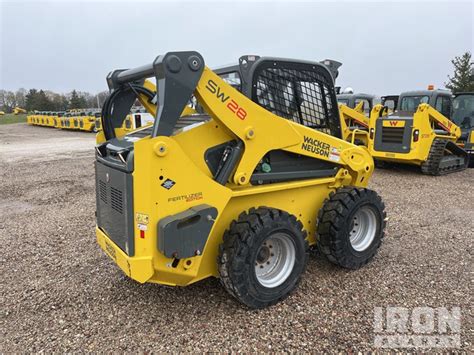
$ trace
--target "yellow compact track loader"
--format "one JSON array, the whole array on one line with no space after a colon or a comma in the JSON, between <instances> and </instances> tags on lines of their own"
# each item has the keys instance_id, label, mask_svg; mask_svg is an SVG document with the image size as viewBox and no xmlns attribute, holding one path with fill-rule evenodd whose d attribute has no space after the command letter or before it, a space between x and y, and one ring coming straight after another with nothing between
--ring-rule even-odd
<instances>
[{"instance_id":1,"label":"yellow compact track loader","mask_svg":"<svg viewBox=\"0 0 474 355\"><path fill-rule=\"evenodd\" d=\"M371 120L368 149L375 160L394 162L416 165L420 166L423 173L430 175L440 175L462 170L468 166L469 157L466 151L455 143L461 136L461 129L448 118L451 114L451 92L443 90L423 90L403 93L400 96L397 109L394 113Z\"/></svg>"},{"instance_id":2,"label":"yellow compact track loader","mask_svg":"<svg viewBox=\"0 0 474 355\"><path fill-rule=\"evenodd\" d=\"M376 97L372 95L360 93L353 93L351 94L338 94L337 99L338 103L348 106L350 108L354 109L360 113L361 113L368 117L372 109L376 103Z\"/></svg>"},{"instance_id":3,"label":"yellow compact track loader","mask_svg":"<svg viewBox=\"0 0 474 355\"><path fill-rule=\"evenodd\" d=\"M13 114L16 115L22 114L26 114L27 112L26 110L17 106L17 108L16 106L13 110Z\"/></svg>"},{"instance_id":4,"label":"yellow compact track loader","mask_svg":"<svg viewBox=\"0 0 474 355\"><path fill-rule=\"evenodd\" d=\"M297 285L308 261L308 247L314 246L333 263L348 269L357 269L372 259L380 245L384 234L386 216L381 198L367 186L374 169L373 160L366 149L342 140L338 108L332 76L325 66L316 62L249 56L241 57L238 65L214 71L205 66L203 57L198 52L170 52L156 58L153 63L134 69L112 71L107 78L110 94L103 106L101 121L103 130L97 135L96 158L97 223L96 232L97 242L104 251L128 276L137 281L184 286L209 277L219 277L226 290L238 300L251 308L263 308L283 300ZM137 98L156 117L153 124L120 137L116 134ZM182 115L191 101L204 113L192 116L194 124L182 126ZM144 79L156 77L158 92L143 87ZM230 84L229 73L237 80Z\"/></svg>"}]
</instances>

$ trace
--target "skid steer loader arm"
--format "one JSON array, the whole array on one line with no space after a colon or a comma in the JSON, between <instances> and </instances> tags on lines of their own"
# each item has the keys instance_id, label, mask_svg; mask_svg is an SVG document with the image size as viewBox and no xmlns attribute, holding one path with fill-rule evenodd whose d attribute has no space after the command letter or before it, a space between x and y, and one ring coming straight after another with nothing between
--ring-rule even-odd
<instances>
[{"instance_id":1,"label":"skid steer loader arm","mask_svg":"<svg viewBox=\"0 0 474 355\"><path fill-rule=\"evenodd\" d=\"M151 96L141 86L146 78L155 76L157 84L157 106L155 123L151 133L152 138L160 136L171 136L175 125L193 94L213 120L223 125L237 138L243 149L238 149L241 153L233 159L234 166L228 167L229 181L237 185L248 184L259 161L270 151L281 150L333 163L341 168L335 174L337 179L344 180L344 184L366 186L373 171L373 161L366 149L355 146L329 134L327 128L325 133L316 126L309 127L277 115L262 107L228 84L215 73L204 65L204 60L198 52L171 52L156 58L152 64L135 69L113 71L108 77L108 83L111 90L111 98L115 97L113 120L108 105L104 104L104 133L107 140L114 137L112 121L121 121L132 105L136 92L142 93L151 100ZM327 115L333 115L335 120L339 121L336 101L335 94L331 104L334 111L323 113ZM328 80L333 80L325 68ZM159 149L167 149L164 145Z\"/></svg>"},{"instance_id":2,"label":"skid steer loader arm","mask_svg":"<svg viewBox=\"0 0 474 355\"><path fill-rule=\"evenodd\" d=\"M452 136L457 140L461 135L461 129L448 118L432 107L428 104L420 104L417 110L417 113L421 114L423 113L429 115L430 121L436 123L440 127L447 133Z\"/></svg>"},{"instance_id":3,"label":"skid steer loader arm","mask_svg":"<svg viewBox=\"0 0 474 355\"><path fill-rule=\"evenodd\" d=\"M213 119L223 124L231 130L245 145L245 152L236 168L233 180L235 184L242 185L248 183L257 164L267 152L274 150L283 150L335 163L346 167L357 182L362 183L367 180L367 175L372 172L372 160L365 149L359 148L330 135L275 115L252 101L229 85L207 67L203 73L196 90L196 96Z\"/></svg>"}]
</instances>

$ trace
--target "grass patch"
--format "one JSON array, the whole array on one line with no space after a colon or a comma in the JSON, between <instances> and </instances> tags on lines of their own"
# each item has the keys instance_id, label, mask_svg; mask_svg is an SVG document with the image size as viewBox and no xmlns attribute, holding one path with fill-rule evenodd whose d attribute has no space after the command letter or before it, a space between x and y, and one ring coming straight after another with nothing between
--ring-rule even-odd
<instances>
[{"instance_id":1,"label":"grass patch","mask_svg":"<svg viewBox=\"0 0 474 355\"><path fill-rule=\"evenodd\" d=\"M5 124L22 123L26 122L27 118L27 115L25 114L13 115L15 114L6 114L4 115L0 115L0 125Z\"/></svg>"}]
</instances>

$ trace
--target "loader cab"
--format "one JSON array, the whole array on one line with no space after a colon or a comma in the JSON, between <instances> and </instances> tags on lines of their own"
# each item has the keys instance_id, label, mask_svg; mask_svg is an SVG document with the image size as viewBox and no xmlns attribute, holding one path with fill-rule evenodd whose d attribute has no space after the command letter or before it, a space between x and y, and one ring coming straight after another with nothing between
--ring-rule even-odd
<instances>
[{"instance_id":1,"label":"loader cab","mask_svg":"<svg viewBox=\"0 0 474 355\"><path fill-rule=\"evenodd\" d=\"M367 94L359 93L354 94L337 94L337 100L338 104L343 104L353 109L363 101L363 113L368 117L375 103L375 96Z\"/></svg>"},{"instance_id":2,"label":"loader cab","mask_svg":"<svg viewBox=\"0 0 474 355\"><path fill-rule=\"evenodd\" d=\"M474 92L466 92L455 94L453 101L451 119L461 130L461 135L458 142L463 148L469 152L470 156L470 167L472 167L474 163Z\"/></svg>"},{"instance_id":3,"label":"loader cab","mask_svg":"<svg viewBox=\"0 0 474 355\"><path fill-rule=\"evenodd\" d=\"M418 91L413 91L402 93L400 96L397 108L397 111L399 111L413 114L417 110L419 105L423 103L429 104L431 106L446 117L450 118L451 114L452 96L451 91L443 90L420 90Z\"/></svg>"},{"instance_id":4,"label":"loader cab","mask_svg":"<svg viewBox=\"0 0 474 355\"><path fill-rule=\"evenodd\" d=\"M334 76L337 76L337 68L332 70L323 62L318 63L252 55L246 55L239 58L239 64L219 68L214 70L222 79L265 109L279 116L311 128L316 129L339 138L342 136L339 117L336 94L334 86Z\"/></svg>"},{"instance_id":5,"label":"loader cab","mask_svg":"<svg viewBox=\"0 0 474 355\"><path fill-rule=\"evenodd\" d=\"M399 95L387 95L381 97L381 104L386 108L389 113L391 113L395 111L398 105L399 97Z\"/></svg>"},{"instance_id":6,"label":"loader cab","mask_svg":"<svg viewBox=\"0 0 474 355\"><path fill-rule=\"evenodd\" d=\"M236 89L240 91L242 91L242 82L239 65L231 65L233 66L228 66L219 68L214 70L218 75L230 85Z\"/></svg>"},{"instance_id":7,"label":"loader cab","mask_svg":"<svg viewBox=\"0 0 474 355\"><path fill-rule=\"evenodd\" d=\"M467 92L465 93L459 93L454 96L452 107L452 112L451 119L456 125L460 127L463 132L466 130L470 130L474 128L474 92Z\"/></svg>"}]
</instances>

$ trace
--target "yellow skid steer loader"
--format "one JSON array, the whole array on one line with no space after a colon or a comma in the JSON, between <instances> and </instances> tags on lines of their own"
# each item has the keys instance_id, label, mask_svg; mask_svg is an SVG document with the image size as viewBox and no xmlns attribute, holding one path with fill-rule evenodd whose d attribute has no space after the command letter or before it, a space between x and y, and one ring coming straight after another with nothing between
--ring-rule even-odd
<instances>
[{"instance_id":1,"label":"yellow skid steer loader","mask_svg":"<svg viewBox=\"0 0 474 355\"><path fill-rule=\"evenodd\" d=\"M153 63L138 68L112 71L107 78L110 94L103 107L101 120L102 132L97 135L96 158L97 223L96 231L97 242L104 251L128 276L137 281L184 286L209 277L219 277L225 289L239 301L252 308L261 308L277 303L295 289L306 267L309 246L315 246L333 263L349 269L358 269L373 258L382 241L387 217L381 197L367 187L374 168L373 160L366 150L343 140L333 79L327 68L320 63L285 59L245 56L233 69L240 83L232 84L206 66L201 54L192 52L172 52L158 56ZM156 118L153 124L120 137L115 134L138 97ZM180 118L189 102L195 102L209 119L179 128ZM143 87L144 79L156 77L158 92Z\"/></svg>"}]
</instances>

